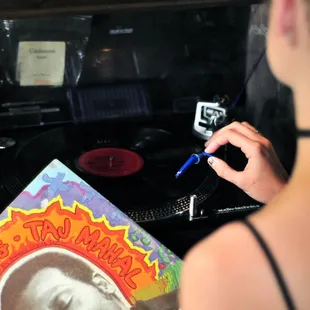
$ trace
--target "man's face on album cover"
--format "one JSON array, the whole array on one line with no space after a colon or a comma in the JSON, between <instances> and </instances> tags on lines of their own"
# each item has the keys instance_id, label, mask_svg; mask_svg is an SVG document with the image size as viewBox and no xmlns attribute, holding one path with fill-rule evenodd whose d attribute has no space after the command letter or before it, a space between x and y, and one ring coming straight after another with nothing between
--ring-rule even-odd
<instances>
[{"instance_id":1,"label":"man's face on album cover","mask_svg":"<svg viewBox=\"0 0 310 310\"><path fill-rule=\"evenodd\" d=\"M76 280L65 274L56 268L45 268L35 274L27 286L22 295L18 306L16 310L41 310L45 309L52 310L123 310L124 308L118 305L115 301L112 294L108 294L109 290L109 287L105 287L106 291L102 291L96 284L84 283L80 281Z\"/></svg>"},{"instance_id":2,"label":"man's face on album cover","mask_svg":"<svg viewBox=\"0 0 310 310\"><path fill-rule=\"evenodd\" d=\"M178 310L177 291L154 298L143 301L138 300L136 304L132 308L114 281L105 273L102 270L67 251L63 254L58 248L56 253L51 253L49 248L45 253L35 254L27 259L19 261L17 265L13 266L7 273L0 283L0 309L5 310L127 310L131 309L142 310Z\"/></svg>"}]
</instances>

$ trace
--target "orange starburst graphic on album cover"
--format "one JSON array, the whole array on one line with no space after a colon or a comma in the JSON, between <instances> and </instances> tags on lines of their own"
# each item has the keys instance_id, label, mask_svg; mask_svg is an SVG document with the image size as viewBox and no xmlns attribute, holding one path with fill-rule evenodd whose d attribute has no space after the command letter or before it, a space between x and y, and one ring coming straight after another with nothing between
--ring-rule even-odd
<instances>
[{"instance_id":1,"label":"orange starburst graphic on album cover","mask_svg":"<svg viewBox=\"0 0 310 310\"><path fill-rule=\"evenodd\" d=\"M77 203L72 207L63 206L62 199L58 197L52 201L46 209L42 210L25 211L9 208L9 218L0 223L0 278L9 267L28 254L46 247L60 247L71 251L84 257L108 274L117 283L123 294L129 298L137 290L147 286L157 280L158 270L157 262L150 263L149 257L150 253L133 245L128 238L129 227L122 226L112 227L104 217L100 219L94 219L91 212L85 207Z\"/></svg>"}]
</instances>

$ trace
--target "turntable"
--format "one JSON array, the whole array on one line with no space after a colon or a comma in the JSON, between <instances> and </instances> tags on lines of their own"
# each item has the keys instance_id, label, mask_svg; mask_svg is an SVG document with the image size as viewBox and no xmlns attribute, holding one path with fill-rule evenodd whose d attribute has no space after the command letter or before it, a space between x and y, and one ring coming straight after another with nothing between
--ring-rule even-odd
<instances>
[{"instance_id":1,"label":"turntable","mask_svg":"<svg viewBox=\"0 0 310 310\"><path fill-rule=\"evenodd\" d=\"M56 158L61 161L134 220L138 222L144 222L165 219L180 215L188 211L190 195L196 195L198 204L204 203L214 192L218 185L218 177L205 161L187 171L182 178L176 180L174 175L190 154L202 151L203 143L196 141L194 137L185 133L190 131L179 129L177 131L159 123L136 124L132 123L103 125L99 124L59 127L42 132L23 143L18 143L13 147L7 148L3 154L1 162L1 182L5 188L13 197L17 196L28 183L35 177L38 172L52 160Z\"/></svg>"}]
</instances>

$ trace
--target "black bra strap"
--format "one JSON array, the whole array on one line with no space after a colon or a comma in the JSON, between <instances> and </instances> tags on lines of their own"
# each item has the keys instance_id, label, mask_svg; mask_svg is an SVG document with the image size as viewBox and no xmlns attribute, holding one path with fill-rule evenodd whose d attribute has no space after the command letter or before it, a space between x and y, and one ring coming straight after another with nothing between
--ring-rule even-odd
<instances>
[{"instance_id":1,"label":"black bra strap","mask_svg":"<svg viewBox=\"0 0 310 310\"><path fill-rule=\"evenodd\" d=\"M304 129L297 129L297 130L296 134L298 138L301 137L310 137L310 130Z\"/></svg>"},{"instance_id":2,"label":"black bra strap","mask_svg":"<svg viewBox=\"0 0 310 310\"><path fill-rule=\"evenodd\" d=\"M287 307L288 310L294 310L295 308L294 304L283 276L273 256L266 243L262 237L253 225L248 219L244 219L244 224L248 227L255 237L263 250L270 264L275 276L281 291L283 297L286 303Z\"/></svg>"}]
</instances>

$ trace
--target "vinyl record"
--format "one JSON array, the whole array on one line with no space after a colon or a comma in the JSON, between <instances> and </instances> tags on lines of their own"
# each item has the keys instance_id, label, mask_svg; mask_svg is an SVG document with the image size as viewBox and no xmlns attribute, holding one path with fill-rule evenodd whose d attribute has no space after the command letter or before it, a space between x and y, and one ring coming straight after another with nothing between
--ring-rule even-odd
<instances>
[{"instance_id":1,"label":"vinyl record","mask_svg":"<svg viewBox=\"0 0 310 310\"><path fill-rule=\"evenodd\" d=\"M99 148L87 152L81 155L78 159L78 164L81 169L87 173L95 176L104 177L123 177L127 176L132 175L138 172L143 168L144 162L143 158L138 154L129 150L118 148Z\"/></svg>"},{"instance_id":2,"label":"vinyl record","mask_svg":"<svg viewBox=\"0 0 310 310\"><path fill-rule=\"evenodd\" d=\"M159 219L169 217L188 209L189 195L196 194L199 203L207 199L217 186L217 177L206 161L192 167L180 179L175 179L175 174L192 153L202 152L200 147L187 141L183 141L181 136L177 136L168 131L158 128L146 128L135 126L122 130L114 128L102 128L95 126L71 127L57 128L40 134L20 147L13 150L8 149L3 157L1 166L4 185L13 196L17 196L30 181L50 162L54 159L58 159L65 164L99 192L132 218L139 222Z\"/></svg>"}]
</instances>

